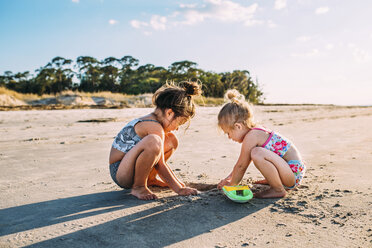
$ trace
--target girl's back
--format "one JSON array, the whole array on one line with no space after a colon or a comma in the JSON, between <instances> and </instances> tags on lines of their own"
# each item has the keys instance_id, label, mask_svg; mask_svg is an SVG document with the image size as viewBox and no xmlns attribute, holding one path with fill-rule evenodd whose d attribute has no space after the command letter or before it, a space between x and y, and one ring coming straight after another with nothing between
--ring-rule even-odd
<instances>
[{"instance_id":1,"label":"girl's back","mask_svg":"<svg viewBox=\"0 0 372 248\"><path fill-rule=\"evenodd\" d=\"M127 152L129 150L135 145L142 139L149 134L157 134L161 136L163 132L163 129L160 122L156 120L152 114L148 114L148 115L135 119L131 121L122 129L120 131L117 135L114 143L111 149L109 159L109 163L111 164L122 159ZM128 144L127 138L130 142Z\"/></svg>"},{"instance_id":2,"label":"girl's back","mask_svg":"<svg viewBox=\"0 0 372 248\"><path fill-rule=\"evenodd\" d=\"M299 151L291 141L282 135L277 132L271 131L263 127L253 127L250 132L251 134L256 136L257 140L257 146L262 147L274 152L280 156L286 161L295 160L302 160Z\"/></svg>"}]
</instances>

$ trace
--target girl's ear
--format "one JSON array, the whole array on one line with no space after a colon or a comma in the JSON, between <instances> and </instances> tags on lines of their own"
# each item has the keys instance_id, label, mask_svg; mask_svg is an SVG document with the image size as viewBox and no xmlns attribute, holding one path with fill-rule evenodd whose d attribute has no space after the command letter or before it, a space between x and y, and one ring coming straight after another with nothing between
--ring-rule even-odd
<instances>
[{"instance_id":1,"label":"girl's ear","mask_svg":"<svg viewBox=\"0 0 372 248\"><path fill-rule=\"evenodd\" d=\"M165 111L165 115L167 119L173 119L174 115L175 115L173 110L171 109L166 109Z\"/></svg>"},{"instance_id":2,"label":"girl's ear","mask_svg":"<svg viewBox=\"0 0 372 248\"><path fill-rule=\"evenodd\" d=\"M234 129L235 128L239 130L242 129L242 125L239 123L235 123L234 125Z\"/></svg>"}]
</instances>

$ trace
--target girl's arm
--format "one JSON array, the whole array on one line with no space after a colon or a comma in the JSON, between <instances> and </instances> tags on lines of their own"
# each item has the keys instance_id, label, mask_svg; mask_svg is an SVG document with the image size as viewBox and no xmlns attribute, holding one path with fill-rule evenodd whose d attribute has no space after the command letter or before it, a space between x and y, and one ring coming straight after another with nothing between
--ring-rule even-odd
<instances>
[{"instance_id":1,"label":"girl's arm","mask_svg":"<svg viewBox=\"0 0 372 248\"><path fill-rule=\"evenodd\" d=\"M165 163L163 163L159 161L156 168L159 175L162 180L166 183L167 183L170 188L177 193L183 186L184 185L180 184L176 177L173 173L169 166Z\"/></svg>"},{"instance_id":2,"label":"girl's arm","mask_svg":"<svg viewBox=\"0 0 372 248\"><path fill-rule=\"evenodd\" d=\"M164 156L164 146L165 134L163 128L159 126L161 125L155 124L152 129L148 130L148 134L155 134L159 136L162 140L162 147L161 156L156 166L156 169L161 179L174 191L180 195L184 195L197 194L197 190L195 189L190 188L186 187L185 186L176 176L170 168L166 163Z\"/></svg>"},{"instance_id":3,"label":"girl's arm","mask_svg":"<svg viewBox=\"0 0 372 248\"><path fill-rule=\"evenodd\" d=\"M173 176L178 182L182 187L186 187L186 185L175 175L173 171L168 164L164 164L167 166L168 166L169 170Z\"/></svg>"},{"instance_id":4,"label":"girl's arm","mask_svg":"<svg viewBox=\"0 0 372 248\"><path fill-rule=\"evenodd\" d=\"M244 139L242 143L241 151L238 160L235 165L231 174L230 185L236 185L240 183L248 167L251 162L251 152L253 148L257 146L257 142L255 136L253 135L247 134Z\"/></svg>"},{"instance_id":5,"label":"girl's arm","mask_svg":"<svg viewBox=\"0 0 372 248\"><path fill-rule=\"evenodd\" d=\"M234 167L231 173L224 179L220 181L217 187L220 189L224 186L227 185L235 185L239 184L243 177L245 172L249 165L251 161L251 159L250 154L252 149L257 145L256 138L252 135L247 134L243 141L239 158Z\"/></svg>"},{"instance_id":6,"label":"girl's arm","mask_svg":"<svg viewBox=\"0 0 372 248\"><path fill-rule=\"evenodd\" d=\"M198 190L190 188L186 187L184 183L182 183L180 179L176 176L168 164L166 163L164 151L164 141L163 143L161 155L161 156L156 166L156 169L161 179L166 182L171 189L180 195L183 195L196 194ZM165 136L164 132L163 134L163 138Z\"/></svg>"},{"instance_id":7,"label":"girl's arm","mask_svg":"<svg viewBox=\"0 0 372 248\"><path fill-rule=\"evenodd\" d=\"M233 172L231 172L225 179L229 180L230 179L231 179Z\"/></svg>"},{"instance_id":8,"label":"girl's arm","mask_svg":"<svg viewBox=\"0 0 372 248\"><path fill-rule=\"evenodd\" d=\"M186 187L185 186L177 177L166 163L163 156L162 157L159 161L156 168L159 175L162 180L168 184L170 188L178 194L181 195L195 195L199 192L197 190L192 188Z\"/></svg>"},{"instance_id":9,"label":"girl's arm","mask_svg":"<svg viewBox=\"0 0 372 248\"><path fill-rule=\"evenodd\" d=\"M158 163L156 168L159 175L161 179L167 183L170 188L178 194L181 195L195 195L199 192L197 190L193 188L187 187L183 184L173 172L169 166L166 162L164 158L164 154L162 151L161 157ZM161 150L164 151L164 149Z\"/></svg>"}]
</instances>

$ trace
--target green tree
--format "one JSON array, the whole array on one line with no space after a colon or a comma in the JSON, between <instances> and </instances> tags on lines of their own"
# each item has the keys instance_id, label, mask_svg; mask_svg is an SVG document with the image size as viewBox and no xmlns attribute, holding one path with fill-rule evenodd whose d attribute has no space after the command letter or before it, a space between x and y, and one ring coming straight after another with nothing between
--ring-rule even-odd
<instances>
[{"instance_id":1,"label":"green tree","mask_svg":"<svg viewBox=\"0 0 372 248\"><path fill-rule=\"evenodd\" d=\"M84 91L90 92L94 92L98 90L100 82L101 71L100 68L100 62L96 59L92 57L88 56L81 56L77 58L77 65L79 72L78 77L80 80L79 90Z\"/></svg>"},{"instance_id":2,"label":"green tree","mask_svg":"<svg viewBox=\"0 0 372 248\"><path fill-rule=\"evenodd\" d=\"M40 67L40 68L36 70L37 74L34 81L35 84L33 88L34 88L34 93L41 95L47 93L45 94L49 94L53 93L52 86L55 81L55 75L54 70L55 69L51 68Z\"/></svg>"},{"instance_id":3,"label":"green tree","mask_svg":"<svg viewBox=\"0 0 372 248\"><path fill-rule=\"evenodd\" d=\"M203 71L200 76L199 78L202 83L202 85L203 95L207 97L223 97L225 89L225 88L221 80L222 76L219 74L212 72L205 72Z\"/></svg>"},{"instance_id":4,"label":"green tree","mask_svg":"<svg viewBox=\"0 0 372 248\"><path fill-rule=\"evenodd\" d=\"M31 75L29 71L24 71L26 72L20 73L20 72L15 74L14 77L17 82L17 85L15 90L22 93L33 93L33 89L32 80L30 79Z\"/></svg>"},{"instance_id":5,"label":"green tree","mask_svg":"<svg viewBox=\"0 0 372 248\"><path fill-rule=\"evenodd\" d=\"M1 79L2 83L1 84L5 86L9 89L15 90L16 89L16 85L15 76L12 71L5 71L4 74Z\"/></svg>"},{"instance_id":6,"label":"green tree","mask_svg":"<svg viewBox=\"0 0 372 248\"><path fill-rule=\"evenodd\" d=\"M52 59L52 61L45 66L46 69L50 69L53 74L54 72L54 79L51 85L51 89L54 94L58 93L64 90L72 89L72 79L74 75L74 73L70 67L72 60L63 58L61 57L56 57Z\"/></svg>"},{"instance_id":7,"label":"green tree","mask_svg":"<svg viewBox=\"0 0 372 248\"><path fill-rule=\"evenodd\" d=\"M127 85L127 89L126 90L128 94L132 94L151 93L155 92L158 88L162 86L163 83L160 80L160 79L166 71L164 68L160 67L156 67L152 64L148 64L138 67L137 70L132 75L131 80L131 84Z\"/></svg>"},{"instance_id":8,"label":"green tree","mask_svg":"<svg viewBox=\"0 0 372 248\"><path fill-rule=\"evenodd\" d=\"M169 73L169 79L177 82L182 81L190 80L194 81L198 79L201 73L201 70L197 69L197 63L190 61L185 60L183 61L175 62L170 65L168 69Z\"/></svg>"},{"instance_id":9,"label":"green tree","mask_svg":"<svg viewBox=\"0 0 372 248\"><path fill-rule=\"evenodd\" d=\"M236 89L242 94L252 103L261 103L263 94L259 89L258 83L254 83L250 75L249 71L245 70L236 70L231 73L229 72L225 73L221 73L222 78L221 79L222 82L224 86L224 92L228 89Z\"/></svg>"},{"instance_id":10,"label":"green tree","mask_svg":"<svg viewBox=\"0 0 372 248\"><path fill-rule=\"evenodd\" d=\"M132 86L132 80L134 76L135 78L136 71L134 67L138 66L139 60L131 56L123 56L119 61L122 67L121 70L119 77L120 87L120 92L125 93L129 93L130 89Z\"/></svg>"},{"instance_id":11,"label":"green tree","mask_svg":"<svg viewBox=\"0 0 372 248\"><path fill-rule=\"evenodd\" d=\"M261 90L257 81L253 81L248 70L235 70L231 72L217 73L209 71L204 71L197 68L197 63L186 60L172 63L167 69L162 67L151 64L139 65L139 60L131 56L125 56L119 59L112 57L108 57L101 61L89 56L79 56L76 60L75 68L77 68L79 73L75 73L72 69L72 61L58 56L45 66L35 70L37 76L32 76L28 71L21 73L14 73L7 71L0 75L0 85L19 92L28 93L47 94L60 92L66 89L73 89L77 88L82 91L90 92L105 91L119 92L131 94L153 93L167 81L173 81L178 82L188 80L194 81L199 80L202 82L202 88L204 96L213 97L222 97L227 89L236 89L240 92L252 103L262 103L264 99L262 90ZM72 79L76 75L80 82L75 86Z\"/></svg>"},{"instance_id":12,"label":"green tree","mask_svg":"<svg viewBox=\"0 0 372 248\"><path fill-rule=\"evenodd\" d=\"M100 91L106 91L117 92L119 89L119 80L118 82L119 74L119 69L117 66L121 65L120 64L119 60L113 57L109 57L105 59L100 63L103 65L100 69L101 73L102 71L100 82L98 89Z\"/></svg>"},{"instance_id":13,"label":"green tree","mask_svg":"<svg viewBox=\"0 0 372 248\"><path fill-rule=\"evenodd\" d=\"M54 94L58 93L64 90L72 89L72 80L74 73L70 68L72 60L59 57L55 57L47 65L36 70L37 74L35 79L31 81L34 85L30 86L29 88L33 89L37 94L41 94L45 93L49 94L53 93Z\"/></svg>"}]
</instances>

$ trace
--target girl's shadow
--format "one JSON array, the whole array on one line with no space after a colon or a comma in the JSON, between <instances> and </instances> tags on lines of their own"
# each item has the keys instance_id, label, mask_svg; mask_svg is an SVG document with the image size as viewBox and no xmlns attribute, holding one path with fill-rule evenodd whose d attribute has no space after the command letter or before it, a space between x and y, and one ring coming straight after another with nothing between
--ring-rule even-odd
<instances>
[{"instance_id":1,"label":"girl's shadow","mask_svg":"<svg viewBox=\"0 0 372 248\"><path fill-rule=\"evenodd\" d=\"M159 199L156 204L151 204L151 207L131 208L150 202L138 200L129 194L128 190L106 192L61 199L15 207L0 210L1 221L0 236L11 234L73 220L77 220L96 215L113 211L121 217L93 226L31 245L37 247L69 246L74 247L112 247L116 246L137 247L158 247L170 245L197 236L246 217L255 212L275 202L275 200L259 200L253 199L245 204L233 203L223 196L213 185L199 184L187 184L197 188L201 191L206 190L197 196L172 196Z\"/></svg>"}]
</instances>

